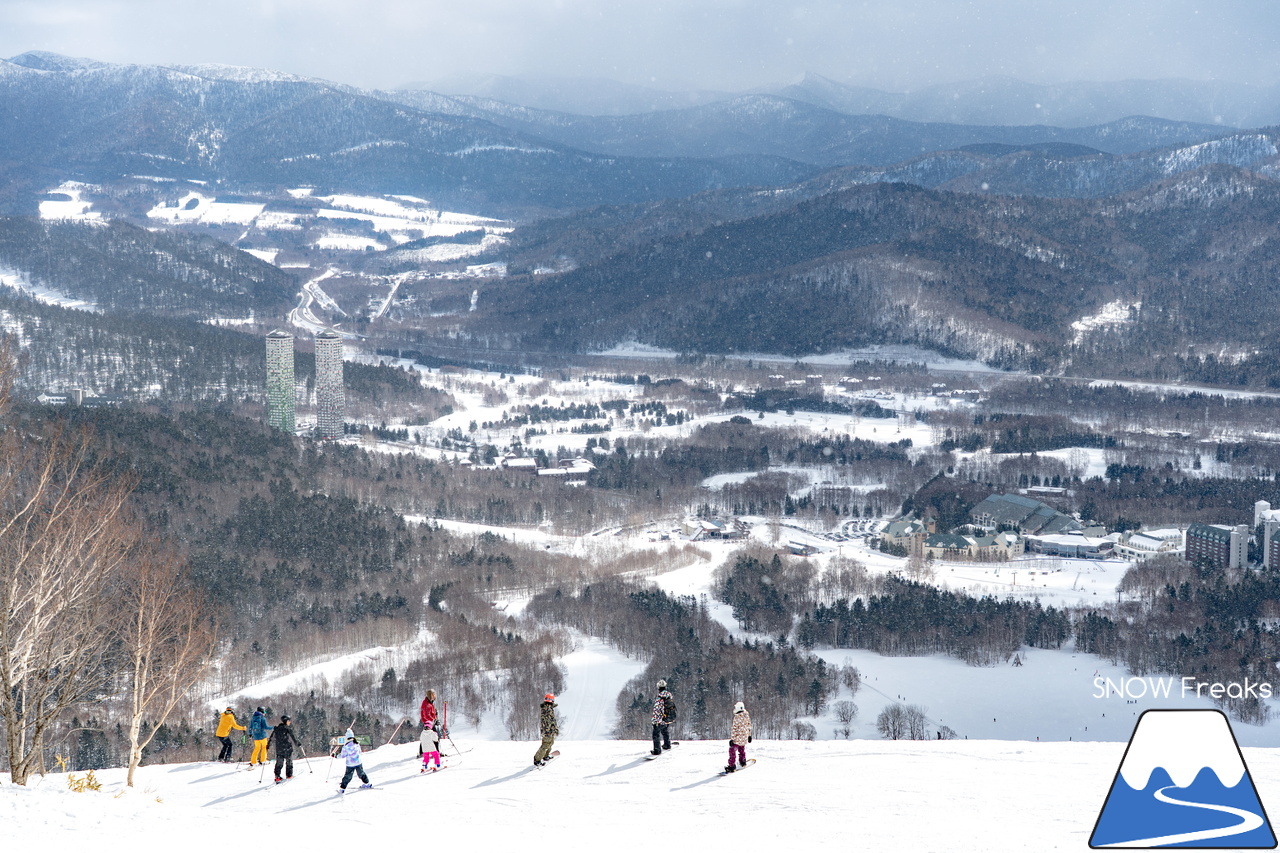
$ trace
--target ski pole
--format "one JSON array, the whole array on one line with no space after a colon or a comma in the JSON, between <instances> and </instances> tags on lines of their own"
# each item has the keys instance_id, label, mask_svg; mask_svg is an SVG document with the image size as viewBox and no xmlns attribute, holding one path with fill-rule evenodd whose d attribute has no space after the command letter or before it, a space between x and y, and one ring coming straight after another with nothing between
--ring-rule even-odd
<instances>
[{"instance_id":1,"label":"ski pole","mask_svg":"<svg viewBox=\"0 0 1280 853\"><path fill-rule=\"evenodd\" d=\"M408 721L408 718L406 717L398 724L396 728L383 746L390 744L398 733L403 724Z\"/></svg>"},{"instance_id":2,"label":"ski pole","mask_svg":"<svg viewBox=\"0 0 1280 853\"><path fill-rule=\"evenodd\" d=\"M262 784L265 774L266 760L260 764L262 768L260 772L259 784Z\"/></svg>"},{"instance_id":3,"label":"ski pole","mask_svg":"<svg viewBox=\"0 0 1280 853\"><path fill-rule=\"evenodd\" d=\"M307 765L309 773L313 773L309 760L305 752L305 749L300 742L299 744L299 748L303 755L304 761Z\"/></svg>"}]
</instances>

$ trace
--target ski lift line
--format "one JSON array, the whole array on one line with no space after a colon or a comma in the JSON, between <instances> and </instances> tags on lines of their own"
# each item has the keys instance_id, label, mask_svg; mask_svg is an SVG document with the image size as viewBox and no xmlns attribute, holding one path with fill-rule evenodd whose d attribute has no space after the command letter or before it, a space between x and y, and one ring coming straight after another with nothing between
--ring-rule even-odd
<instances>
[{"instance_id":1,"label":"ski lift line","mask_svg":"<svg viewBox=\"0 0 1280 853\"><path fill-rule=\"evenodd\" d=\"M870 684L864 678L860 682L861 686L874 692L891 702L895 702L899 701L896 697L892 697ZM940 730L946 726L926 715L922 715L924 720Z\"/></svg>"}]
</instances>

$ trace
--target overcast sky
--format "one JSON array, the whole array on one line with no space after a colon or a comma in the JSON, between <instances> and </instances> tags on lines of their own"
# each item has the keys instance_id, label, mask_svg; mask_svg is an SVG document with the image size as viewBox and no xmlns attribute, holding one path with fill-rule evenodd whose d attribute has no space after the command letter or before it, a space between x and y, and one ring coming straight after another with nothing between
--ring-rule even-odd
<instances>
[{"instance_id":1,"label":"overcast sky","mask_svg":"<svg viewBox=\"0 0 1280 853\"><path fill-rule=\"evenodd\" d=\"M607 78L664 89L704 88L736 91L787 84L809 71L846 83L901 91L989 75L1007 75L1038 83L1168 77L1280 84L1280 3L1275 0L1075 0L1059 2L1032 0L804 0L228 0L0 0L0 58L38 49L108 61L153 64L217 63L263 67L368 87L389 88L412 81L433 81L463 73Z\"/></svg>"}]
</instances>

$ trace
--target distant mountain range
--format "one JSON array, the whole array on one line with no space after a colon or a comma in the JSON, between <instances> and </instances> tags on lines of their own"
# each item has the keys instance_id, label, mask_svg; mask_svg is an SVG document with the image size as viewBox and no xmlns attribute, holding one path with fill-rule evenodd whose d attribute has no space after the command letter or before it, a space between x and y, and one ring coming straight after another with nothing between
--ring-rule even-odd
<instances>
[{"instance_id":1,"label":"distant mountain range","mask_svg":"<svg viewBox=\"0 0 1280 853\"><path fill-rule=\"evenodd\" d=\"M974 125L1050 125L1073 128L1104 124L1137 115L1165 118L1169 121L1251 128L1280 124L1280 87L1175 79L1034 84L1003 76L929 86L906 93L847 85L812 73L793 84L752 93L781 97L849 115L877 115L917 122ZM450 95L494 100L536 109L590 116L619 116L708 105L733 100L747 93L707 91L666 91L596 79L515 77L495 75L458 76L446 79L406 85L404 89L424 89Z\"/></svg>"},{"instance_id":2,"label":"distant mountain range","mask_svg":"<svg viewBox=\"0 0 1280 853\"><path fill-rule=\"evenodd\" d=\"M882 116L856 116L790 97L755 95L633 116L603 118L542 111L477 98L453 98L423 91L375 92L273 72L221 66L167 67L115 65L36 51L0 64L0 212L31 212L31 194L69 178L101 183L130 175L217 182L230 187L313 186L343 191L414 194L474 212L523 217L598 205L657 201L721 188L790 185L836 166L885 167L931 153L980 146L979 153L1027 148L1057 156L1127 155L1157 147L1184 146L1231 134L1229 127L1153 118L1133 118L1082 128L980 126L914 122ZM810 84L832 102L834 89Z\"/></svg>"},{"instance_id":3,"label":"distant mountain range","mask_svg":"<svg viewBox=\"0 0 1280 853\"><path fill-rule=\"evenodd\" d=\"M419 290L397 301L395 332L425 346L434 333L518 353L522 349L585 351L631 341L699 353L770 352L799 356L870 343L909 343L1011 367L1175 375L1203 357L1252 366L1250 376L1280 375L1260 359L1280 358L1280 252L1280 130L1235 130L1215 124L1137 116L1083 127L963 125L849 114L851 91L812 77L790 95L755 94L634 115L583 116L421 91L373 92L273 72L215 66L168 68L117 65L32 52L0 63L0 214L35 214L38 201L88 194L96 215L157 229L193 227L149 212L238 199L277 224L255 230L227 219L174 242L133 226L0 221L0 266L111 310L179 316L278 316L288 305L297 280L229 248L223 240L320 269L337 263L372 277L423 273ZM329 213L325 221L363 230L358 252L322 245L295 220L339 193L368 194L374 212L383 196L413 196L461 211L503 216L519 225L511 235L473 231L476 249L456 256L476 269L445 285L445 260L423 269L424 242L397 245L363 206Z\"/></svg>"},{"instance_id":4,"label":"distant mountain range","mask_svg":"<svg viewBox=\"0 0 1280 853\"><path fill-rule=\"evenodd\" d=\"M596 117L544 112L476 99L462 100L484 118L509 130L588 151L627 157L717 160L748 157L776 157L824 168L848 165L884 166L925 154L976 145L1048 146L1061 152L1126 154L1158 147L1195 143L1231 133L1230 127L1135 117L1080 129L1045 126L984 126L906 121L881 115L852 115L775 95L749 95L701 106L615 117ZM393 93L401 103L428 108L440 96Z\"/></svg>"},{"instance_id":5,"label":"distant mountain range","mask_svg":"<svg viewBox=\"0 0 1280 853\"><path fill-rule=\"evenodd\" d=\"M447 202L461 209L532 212L685 195L722 186L789 182L813 173L814 167L767 158L747 158L732 162L622 158L577 150L501 128L467 107L439 98L427 109L411 109L379 95L321 81L243 69L216 67L169 68L113 65L34 52L0 64L0 212L27 212L21 201L33 190L69 178L101 183L132 174L266 187L317 186L364 192L408 193Z\"/></svg>"}]
</instances>

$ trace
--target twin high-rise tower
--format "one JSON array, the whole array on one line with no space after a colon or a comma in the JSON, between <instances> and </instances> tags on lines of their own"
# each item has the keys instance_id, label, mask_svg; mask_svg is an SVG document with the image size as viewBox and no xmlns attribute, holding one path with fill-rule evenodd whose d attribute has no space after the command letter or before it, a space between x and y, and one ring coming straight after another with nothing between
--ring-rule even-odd
<instances>
[{"instance_id":1,"label":"twin high-rise tower","mask_svg":"<svg viewBox=\"0 0 1280 853\"><path fill-rule=\"evenodd\" d=\"M343 349L341 335L331 330L324 330L315 336L315 356L317 424L316 435L320 438L339 438L343 433L345 410L345 398L343 382ZM290 433L295 432L294 338L292 334L281 330L275 330L266 336L267 388L267 420L269 425Z\"/></svg>"},{"instance_id":2,"label":"twin high-rise tower","mask_svg":"<svg viewBox=\"0 0 1280 853\"><path fill-rule=\"evenodd\" d=\"M269 426L291 433L295 432L294 339L292 334L276 329L266 336L267 406L267 421Z\"/></svg>"},{"instance_id":3,"label":"twin high-rise tower","mask_svg":"<svg viewBox=\"0 0 1280 853\"><path fill-rule=\"evenodd\" d=\"M325 330L315 336L316 403L317 419L317 436L325 440L342 437L345 414L345 398L343 380L343 343L340 335L332 330Z\"/></svg>"}]
</instances>

